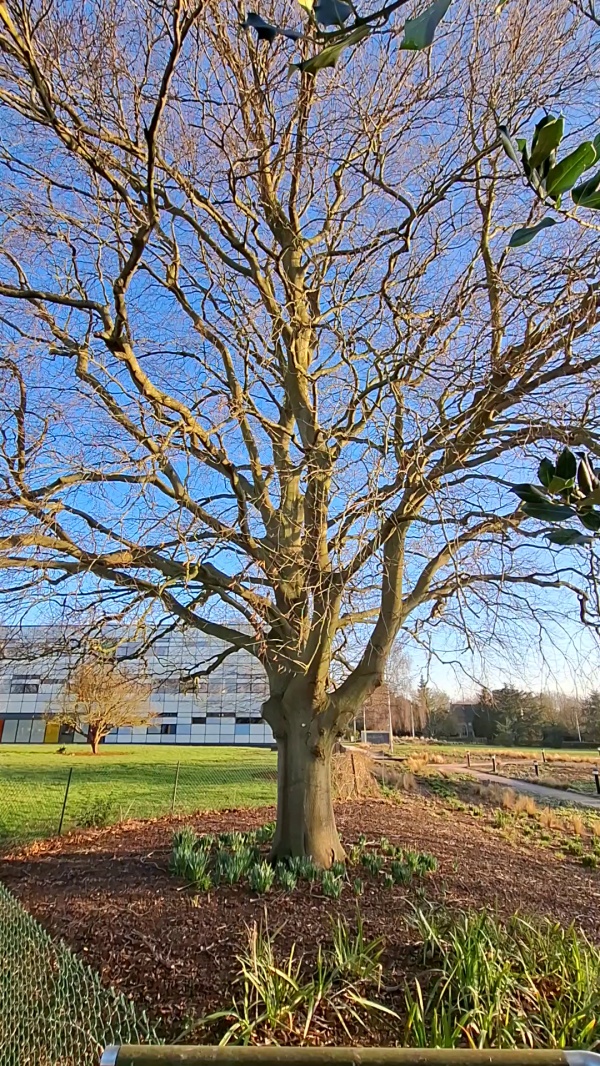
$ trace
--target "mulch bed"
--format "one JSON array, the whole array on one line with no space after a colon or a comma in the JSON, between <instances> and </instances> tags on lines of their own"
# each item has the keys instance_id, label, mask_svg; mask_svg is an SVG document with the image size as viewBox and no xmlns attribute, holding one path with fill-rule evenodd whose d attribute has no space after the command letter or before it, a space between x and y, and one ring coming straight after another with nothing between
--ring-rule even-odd
<instances>
[{"instance_id":1,"label":"mulch bed","mask_svg":"<svg viewBox=\"0 0 600 1066\"><path fill-rule=\"evenodd\" d=\"M128 994L173 1040L188 1020L229 1004L238 965L235 956L245 939L245 926L266 916L270 930L278 930L283 947L296 940L301 951L312 957L320 942L329 942L332 915L352 916L355 904L349 887L338 901L323 898L318 887L303 885L290 895L278 889L256 899L247 886L224 887L197 898L167 873L173 829L191 823L200 832L249 829L274 818L273 809L209 812L190 818L134 822L39 843L0 859L0 878L52 934L61 937L100 973L104 981ZM384 835L394 842L434 853L440 869L424 883L427 900L454 909L492 907L505 917L515 912L550 916L566 923L574 921L600 943L600 872L557 859L546 850L512 846L465 813L445 810L442 802L408 795L399 805L377 801L339 805L338 822L345 842L354 842L361 832L374 842ZM368 935L384 935L386 978L395 984L420 965L414 934L406 921L415 902L415 886L386 889L371 880L359 904Z\"/></svg>"}]
</instances>

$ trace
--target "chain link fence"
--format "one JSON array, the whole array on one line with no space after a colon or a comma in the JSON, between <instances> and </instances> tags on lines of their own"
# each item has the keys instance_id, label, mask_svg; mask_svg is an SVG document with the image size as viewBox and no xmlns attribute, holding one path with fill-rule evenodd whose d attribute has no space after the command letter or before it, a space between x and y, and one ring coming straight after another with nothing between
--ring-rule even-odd
<instances>
[{"instance_id":1,"label":"chain link fence","mask_svg":"<svg viewBox=\"0 0 600 1066\"><path fill-rule=\"evenodd\" d=\"M180 762L154 764L143 762L79 766L74 765L59 769L39 768L26 772L0 766L0 846L8 846L55 835L79 828L100 827L128 819L149 818L169 814L184 814L196 811L240 807L256 807L274 803L276 798L276 757L273 752L232 753L230 758L198 763Z\"/></svg>"},{"instance_id":2,"label":"chain link fence","mask_svg":"<svg viewBox=\"0 0 600 1066\"><path fill-rule=\"evenodd\" d=\"M4 886L0 884L0 1066L97 1066L103 1046L116 1043L161 1043L144 1012L138 1012L126 997L103 986L97 974L76 958L64 943L55 943Z\"/></svg>"}]
</instances>

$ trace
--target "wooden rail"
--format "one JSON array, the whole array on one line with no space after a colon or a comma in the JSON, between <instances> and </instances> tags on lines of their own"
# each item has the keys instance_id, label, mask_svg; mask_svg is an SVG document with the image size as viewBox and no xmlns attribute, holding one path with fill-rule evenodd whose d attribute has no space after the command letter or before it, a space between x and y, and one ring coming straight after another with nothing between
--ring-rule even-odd
<instances>
[{"instance_id":1,"label":"wooden rail","mask_svg":"<svg viewBox=\"0 0 600 1066\"><path fill-rule=\"evenodd\" d=\"M124 1046L107 1047L102 1057L100 1066L600 1066L600 1055L583 1051L537 1050L418 1049L404 1048L347 1048L199 1046Z\"/></svg>"}]
</instances>

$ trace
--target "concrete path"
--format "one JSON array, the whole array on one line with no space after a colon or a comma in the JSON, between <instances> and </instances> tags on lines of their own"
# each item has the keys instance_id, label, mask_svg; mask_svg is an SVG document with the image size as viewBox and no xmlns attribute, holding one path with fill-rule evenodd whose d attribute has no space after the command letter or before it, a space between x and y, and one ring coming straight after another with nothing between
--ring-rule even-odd
<instances>
[{"instance_id":1,"label":"concrete path","mask_svg":"<svg viewBox=\"0 0 600 1066\"><path fill-rule=\"evenodd\" d=\"M516 791L525 793L558 803L566 803L570 805L581 806L600 810L600 795L589 795L567 790L553 788L532 782L505 777L499 774L481 770L461 764L435 764L436 770L467 774L491 784L496 784L502 787L509 787Z\"/></svg>"}]
</instances>

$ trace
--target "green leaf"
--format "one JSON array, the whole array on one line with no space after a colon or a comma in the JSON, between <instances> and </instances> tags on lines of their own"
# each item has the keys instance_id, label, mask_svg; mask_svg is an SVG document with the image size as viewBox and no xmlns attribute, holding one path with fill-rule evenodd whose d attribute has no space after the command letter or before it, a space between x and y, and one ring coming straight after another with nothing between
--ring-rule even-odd
<instances>
[{"instance_id":1,"label":"green leaf","mask_svg":"<svg viewBox=\"0 0 600 1066\"><path fill-rule=\"evenodd\" d=\"M593 510L579 513L579 518L582 524L587 528L595 532L600 531L600 513Z\"/></svg>"},{"instance_id":2,"label":"green leaf","mask_svg":"<svg viewBox=\"0 0 600 1066\"><path fill-rule=\"evenodd\" d=\"M509 248L521 247L527 244L531 241L543 230L557 224L555 219L548 217L544 217L539 223L532 227L522 227L514 231L509 242Z\"/></svg>"},{"instance_id":3,"label":"green leaf","mask_svg":"<svg viewBox=\"0 0 600 1066\"><path fill-rule=\"evenodd\" d=\"M564 529L552 531L546 534L548 540L553 543L565 546L593 544L593 538L581 533L575 529Z\"/></svg>"},{"instance_id":4,"label":"green leaf","mask_svg":"<svg viewBox=\"0 0 600 1066\"><path fill-rule=\"evenodd\" d=\"M321 26L337 26L342 27L345 21L349 18L353 11L352 7L343 0L319 0L314 6L314 12L316 20Z\"/></svg>"},{"instance_id":5,"label":"green leaf","mask_svg":"<svg viewBox=\"0 0 600 1066\"><path fill-rule=\"evenodd\" d=\"M243 23L241 23L243 28L255 30L258 41L266 40L271 44L276 36L280 35L293 40L299 40L303 35L302 33L269 23L262 18L258 13L250 12Z\"/></svg>"},{"instance_id":6,"label":"green leaf","mask_svg":"<svg viewBox=\"0 0 600 1066\"><path fill-rule=\"evenodd\" d=\"M525 502L523 505L524 512L530 517L551 522L560 522L570 518L576 517L576 511L572 508L568 506L554 503L548 501L543 503Z\"/></svg>"},{"instance_id":7,"label":"green leaf","mask_svg":"<svg viewBox=\"0 0 600 1066\"><path fill-rule=\"evenodd\" d=\"M546 180L546 187L548 194L556 198L563 193L569 191L575 184L583 173L596 161L597 155L593 143L589 142L584 142L557 164L549 170Z\"/></svg>"},{"instance_id":8,"label":"green leaf","mask_svg":"<svg viewBox=\"0 0 600 1066\"><path fill-rule=\"evenodd\" d=\"M370 28L363 26L355 29L339 41L326 47L314 56L301 62L290 64L289 70L299 70L314 75L319 71L328 67L334 67L343 51L347 48L357 44L370 34Z\"/></svg>"},{"instance_id":9,"label":"green leaf","mask_svg":"<svg viewBox=\"0 0 600 1066\"><path fill-rule=\"evenodd\" d=\"M518 142L514 141L506 125L498 125L497 129L505 154L521 168L521 162L518 153L520 151Z\"/></svg>"},{"instance_id":10,"label":"green leaf","mask_svg":"<svg viewBox=\"0 0 600 1066\"><path fill-rule=\"evenodd\" d=\"M420 50L428 47L432 44L436 28L448 10L451 0L435 0L425 10L422 14L412 19L408 19L404 26L404 37L401 43L400 48L408 50Z\"/></svg>"},{"instance_id":11,"label":"green leaf","mask_svg":"<svg viewBox=\"0 0 600 1066\"><path fill-rule=\"evenodd\" d=\"M557 460L555 473L557 477L567 480L574 479L577 473L577 460L575 456L566 446L561 452Z\"/></svg>"},{"instance_id":12,"label":"green leaf","mask_svg":"<svg viewBox=\"0 0 600 1066\"><path fill-rule=\"evenodd\" d=\"M538 469L538 477L540 482L544 487L548 488L555 475L555 468L553 462L547 458L543 458L540 463Z\"/></svg>"},{"instance_id":13,"label":"green leaf","mask_svg":"<svg viewBox=\"0 0 600 1066\"><path fill-rule=\"evenodd\" d=\"M571 191L571 195L575 204L592 209L600 209L600 170L595 175L588 179L580 185L575 187Z\"/></svg>"},{"instance_id":14,"label":"green leaf","mask_svg":"<svg viewBox=\"0 0 600 1066\"><path fill-rule=\"evenodd\" d=\"M538 124L532 142L530 161L532 167L539 168L558 147L564 134L564 117L559 117L548 116Z\"/></svg>"},{"instance_id":15,"label":"green leaf","mask_svg":"<svg viewBox=\"0 0 600 1066\"><path fill-rule=\"evenodd\" d=\"M534 485L529 483L521 483L511 486L511 490L524 502L539 503L547 503L549 498Z\"/></svg>"},{"instance_id":16,"label":"green leaf","mask_svg":"<svg viewBox=\"0 0 600 1066\"><path fill-rule=\"evenodd\" d=\"M554 476L548 486L547 486L550 493L554 495L565 491L565 490L574 488L574 479L566 479Z\"/></svg>"}]
</instances>

